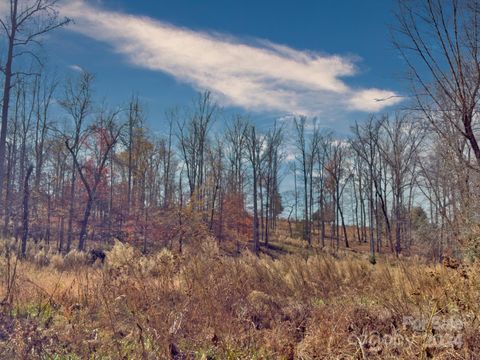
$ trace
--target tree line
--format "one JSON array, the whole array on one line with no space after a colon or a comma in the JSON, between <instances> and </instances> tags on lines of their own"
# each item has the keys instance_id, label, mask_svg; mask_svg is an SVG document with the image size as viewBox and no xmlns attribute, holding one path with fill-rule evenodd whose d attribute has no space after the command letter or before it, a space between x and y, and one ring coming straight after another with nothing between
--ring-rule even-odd
<instances>
[{"instance_id":1,"label":"tree line","mask_svg":"<svg viewBox=\"0 0 480 360\"><path fill-rule=\"evenodd\" d=\"M94 90L94 76L86 71L63 80L49 74L37 53L37 41L44 34L69 23L61 17L53 0L20 1L11 0L9 14L1 22L7 53L0 68L3 74L2 123L0 138L0 197L3 237L14 237L20 241L20 252L25 255L28 241L43 241L63 253L119 239L135 243L146 252L154 246L176 247L181 251L185 243L211 237L224 244L235 244L235 252L246 244L256 253L274 241L280 227L292 237L301 237L307 245L336 249L353 247L353 242L368 246L372 263L379 252L403 253L419 251L435 259L466 246L476 252L477 243L479 168L477 99L480 86L480 62L478 58L477 1L399 1L394 43L410 69L412 93L405 108L388 114L370 116L354 123L348 136L340 136L321 127L318 119L301 116L274 122L268 131L261 131L244 113L227 118L209 90L198 94L190 105L167 110L161 120L162 134L148 130L145 107L136 95L124 106L112 107L100 102Z\"/></svg>"}]
</instances>

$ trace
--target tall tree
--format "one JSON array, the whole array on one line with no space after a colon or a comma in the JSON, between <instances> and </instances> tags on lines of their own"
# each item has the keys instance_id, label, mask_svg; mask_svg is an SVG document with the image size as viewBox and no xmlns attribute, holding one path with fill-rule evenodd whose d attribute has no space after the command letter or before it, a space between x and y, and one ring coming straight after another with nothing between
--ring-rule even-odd
<instances>
[{"instance_id":1,"label":"tall tree","mask_svg":"<svg viewBox=\"0 0 480 360\"><path fill-rule=\"evenodd\" d=\"M73 123L73 136L71 130L66 128L63 135L68 143L69 151L72 157L71 170L70 194L69 201L69 210L66 252L70 251L73 238L73 227L75 204L75 194L77 174L77 167L75 163L75 159L78 155L82 144L85 138L85 124L92 112L92 90L93 76L87 72L83 72L76 81L68 80L65 89L64 97L60 101L61 106L64 108Z\"/></svg>"},{"instance_id":2,"label":"tall tree","mask_svg":"<svg viewBox=\"0 0 480 360\"><path fill-rule=\"evenodd\" d=\"M303 185L304 210L303 229L303 239L307 241L310 246L311 244L311 239L312 227L311 220L313 208L313 176L315 160L318 154L318 149L320 137L319 130L316 123L316 119L312 119L313 127L311 136L309 137L307 133L307 117L302 116L294 119L294 123L296 131L296 147L300 154L297 159L300 163L300 168L302 173Z\"/></svg>"},{"instance_id":3,"label":"tall tree","mask_svg":"<svg viewBox=\"0 0 480 360\"><path fill-rule=\"evenodd\" d=\"M0 200L2 197L3 185L5 174L6 139L7 137L11 90L15 77L22 73L19 69L15 69L14 65L21 56L30 56L41 66L39 58L35 53L33 47L40 39L45 34L68 23L69 19L59 17L57 6L57 0L10 0L9 10L5 18L0 20L1 29L5 35L7 43L6 46L7 50L5 63L0 66L0 70L4 75L2 106L2 114L0 136Z\"/></svg>"},{"instance_id":4,"label":"tall tree","mask_svg":"<svg viewBox=\"0 0 480 360\"><path fill-rule=\"evenodd\" d=\"M264 155L265 161L265 189L266 194L265 215L264 240L267 245L269 240L269 230L274 230L275 221L281 210L281 201L279 191L279 169L282 153L279 151L283 141L283 127L278 125L275 121L274 127L266 134Z\"/></svg>"},{"instance_id":5,"label":"tall tree","mask_svg":"<svg viewBox=\"0 0 480 360\"><path fill-rule=\"evenodd\" d=\"M253 251L257 254L260 248L259 217L258 212L259 180L261 169L261 153L263 145L263 138L257 134L255 126L251 124L247 138L247 146L248 156L251 166L252 173L253 205Z\"/></svg>"},{"instance_id":6,"label":"tall tree","mask_svg":"<svg viewBox=\"0 0 480 360\"><path fill-rule=\"evenodd\" d=\"M218 110L217 104L213 101L211 93L207 91L198 95L188 119L177 123L178 131L177 135L182 156L185 164L191 197L195 196L197 202L201 201L202 197L205 169L205 158L209 131L216 118Z\"/></svg>"},{"instance_id":7,"label":"tall tree","mask_svg":"<svg viewBox=\"0 0 480 360\"><path fill-rule=\"evenodd\" d=\"M480 167L480 148L478 134L475 129L477 122L477 107L480 91L480 1L476 0L399 0L395 38L395 44L410 70L414 87L414 96L418 107L436 131L443 136L446 142L452 145L445 128L445 123L452 125L460 135L466 139L475 156L477 168Z\"/></svg>"},{"instance_id":8,"label":"tall tree","mask_svg":"<svg viewBox=\"0 0 480 360\"><path fill-rule=\"evenodd\" d=\"M80 153L75 146L75 141L71 145L68 138L65 142L66 146L72 157L74 164L87 193L87 201L85 206L83 218L80 224L80 230L78 248L79 252L85 250L85 243L87 235L88 222L91 214L93 205L96 198L98 187L104 178L104 173L109 155L119 139L122 129L117 123L117 112L112 112L108 113L104 112L100 114L98 121L90 127L88 135L90 142L84 144L89 146L85 149L91 156L85 158L81 163Z\"/></svg>"},{"instance_id":9,"label":"tall tree","mask_svg":"<svg viewBox=\"0 0 480 360\"><path fill-rule=\"evenodd\" d=\"M418 161L418 151L424 137L424 131L418 122L415 122L405 114L397 113L393 122L387 117L382 123L382 130L385 135L384 140L380 139L379 144L379 150L390 170L394 217L395 221L395 250L397 254L401 252L402 247L401 242L401 229L402 225L406 220L405 215L409 213L405 211L405 192L409 189L413 187L413 178Z\"/></svg>"}]
</instances>

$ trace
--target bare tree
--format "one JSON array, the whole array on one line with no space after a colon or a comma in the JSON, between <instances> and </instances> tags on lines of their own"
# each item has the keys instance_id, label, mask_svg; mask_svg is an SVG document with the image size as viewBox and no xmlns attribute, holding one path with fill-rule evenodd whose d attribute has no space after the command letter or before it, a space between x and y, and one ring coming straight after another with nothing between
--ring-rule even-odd
<instances>
[{"instance_id":1,"label":"bare tree","mask_svg":"<svg viewBox=\"0 0 480 360\"><path fill-rule=\"evenodd\" d=\"M60 18L57 8L57 0L10 0L9 10L5 19L0 19L0 26L6 37L7 41L7 51L5 63L0 66L0 70L5 76L4 80L2 104L2 115L0 137L0 198L2 198L3 185L5 172L5 156L11 89L14 80L22 71L14 69L14 63L22 56L29 56L41 66L40 60L33 50L32 46L38 43L41 36L51 31L68 23L70 19Z\"/></svg>"},{"instance_id":2,"label":"bare tree","mask_svg":"<svg viewBox=\"0 0 480 360\"><path fill-rule=\"evenodd\" d=\"M128 131L127 138L124 142L128 152L128 173L127 196L127 212L129 213L131 209L132 205L132 182L134 170L134 150L135 132L138 128L142 126L143 120L142 110L140 104L138 97L133 97L129 104L128 119Z\"/></svg>"},{"instance_id":3,"label":"bare tree","mask_svg":"<svg viewBox=\"0 0 480 360\"><path fill-rule=\"evenodd\" d=\"M282 155L280 151L280 147L283 142L283 127L278 125L275 121L274 127L266 134L264 155L265 168L264 172L266 196L265 197L266 202L265 207L266 211L265 215L264 238L265 244L268 245L269 237L269 230L274 230L275 222L276 219L283 209L281 209L281 200L279 192L279 167L282 159Z\"/></svg>"},{"instance_id":4,"label":"bare tree","mask_svg":"<svg viewBox=\"0 0 480 360\"><path fill-rule=\"evenodd\" d=\"M259 220L258 211L258 197L259 193L258 188L259 180L261 169L261 153L263 145L263 138L259 136L256 132L255 126L251 124L247 138L247 147L248 157L251 165L252 171L253 205L253 252L258 253L260 246Z\"/></svg>"},{"instance_id":5,"label":"bare tree","mask_svg":"<svg viewBox=\"0 0 480 360\"><path fill-rule=\"evenodd\" d=\"M480 84L480 0L430 0L424 1L400 0L397 15L397 25L394 42L407 64L412 75L416 103L435 130L450 144L449 133L445 132L444 124L448 123L454 127L458 133L466 139L474 154L477 166L480 166L480 147L478 141L478 128L477 103L479 98Z\"/></svg>"},{"instance_id":6,"label":"bare tree","mask_svg":"<svg viewBox=\"0 0 480 360\"><path fill-rule=\"evenodd\" d=\"M346 165L346 154L348 144L340 141L333 141L330 145L329 158L327 164L325 165L325 169L331 177L332 183L333 204L335 210L336 238L337 250L339 246L339 220L341 221L344 237L345 247L349 247L348 237L342 203L342 199L345 189L348 184L352 174L347 170L349 170Z\"/></svg>"},{"instance_id":7,"label":"bare tree","mask_svg":"<svg viewBox=\"0 0 480 360\"><path fill-rule=\"evenodd\" d=\"M110 113L101 113L97 122L90 127L88 137L94 142L89 144L90 152L90 157L81 162L79 155L80 153L74 142L71 145L68 138L65 142L66 146L72 156L74 164L87 193L87 200L81 225L78 248L79 251L83 251L85 247L88 223L97 192L98 186L101 182L103 177L109 155L119 139L123 127L117 125L116 120L118 112L112 112ZM92 165L86 167L86 160Z\"/></svg>"},{"instance_id":8,"label":"bare tree","mask_svg":"<svg viewBox=\"0 0 480 360\"><path fill-rule=\"evenodd\" d=\"M385 139L380 139L379 144L379 149L390 170L391 176L391 183L393 202L393 209L395 221L395 250L397 254L401 252L401 229L406 220L405 218L405 191L413 187L413 178L417 164L419 147L423 140L425 132L419 124L415 122L405 114L397 113L393 122L387 117L382 123L382 129L385 134Z\"/></svg>"},{"instance_id":9,"label":"bare tree","mask_svg":"<svg viewBox=\"0 0 480 360\"><path fill-rule=\"evenodd\" d=\"M361 169L365 172L364 177L366 180L366 197L369 202L369 226L370 260L372 263L376 263L375 252L376 252L375 245L374 228L375 230L375 195L378 194L378 180L376 168L377 162L379 156L378 149L378 143L379 131L381 123L372 116L366 123L361 126L357 123L355 125L352 129L354 134L351 144L352 148L363 161L364 169Z\"/></svg>"},{"instance_id":10,"label":"bare tree","mask_svg":"<svg viewBox=\"0 0 480 360\"><path fill-rule=\"evenodd\" d=\"M294 121L296 132L296 146L301 156L297 159L300 163L303 181L304 215L303 224L304 222L303 235L303 239L307 241L310 246L311 244L311 236L312 230L311 217L313 209L313 176L315 160L317 156L320 137L319 136L319 130L316 124L316 119L312 120L313 125L312 134L309 138L307 132L307 117L302 116L294 119Z\"/></svg>"},{"instance_id":11,"label":"bare tree","mask_svg":"<svg viewBox=\"0 0 480 360\"><path fill-rule=\"evenodd\" d=\"M240 230L239 225L242 215L245 210L244 197L246 170L245 158L247 157L247 150L249 131L249 125L246 119L240 116L236 116L231 123L227 125L224 144L227 163L226 167L227 171L226 179L227 193L231 198L236 200L236 205L233 210L235 213L235 227L238 235Z\"/></svg>"},{"instance_id":12,"label":"bare tree","mask_svg":"<svg viewBox=\"0 0 480 360\"><path fill-rule=\"evenodd\" d=\"M73 122L73 135L70 135L70 131L66 129L63 135L68 141L69 150L72 156L71 171L70 193L69 202L69 210L66 252L70 251L73 238L73 225L75 205L75 195L77 168L74 160L78 155L84 135L85 129L85 123L92 111L92 89L93 75L83 71L78 80L75 82L68 80L65 90L64 98L60 100L60 104L68 114Z\"/></svg>"},{"instance_id":13,"label":"bare tree","mask_svg":"<svg viewBox=\"0 0 480 360\"><path fill-rule=\"evenodd\" d=\"M166 117L168 122L168 136L165 143L163 154L163 173L164 179L163 184L164 202L163 204L164 208L168 208L172 202L174 187L174 166L173 135L173 129L175 122L178 118L178 109L176 108L166 113Z\"/></svg>"},{"instance_id":14,"label":"bare tree","mask_svg":"<svg viewBox=\"0 0 480 360\"><path fill-rule=\"evenodd\" d=\"M211 93L207 91L199 94L189 119L185 121L177 123L178 131L177 135L182 156L185 164L190 191L190 197L196 196L196 200L200 201L202 196L205 168L205 157L208 138L208 134L212 124L215 120L218 111L218 107L212 99Z\"/></svg>"}]
</instances>

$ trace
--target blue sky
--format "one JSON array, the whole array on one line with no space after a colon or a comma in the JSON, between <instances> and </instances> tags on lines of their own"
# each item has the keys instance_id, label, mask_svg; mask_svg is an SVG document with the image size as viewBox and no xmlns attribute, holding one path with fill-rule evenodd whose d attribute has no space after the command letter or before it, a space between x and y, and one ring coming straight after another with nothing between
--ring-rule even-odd
<instances>
[{"instance_id":1,"label":"blue sky","mask_svg":"<svg viewBox=\"0 0 480 360\"><path fill-rule=\"evenodd\" d=\"M52 34L46 43L50 65L55 67L61 76L73 75L79 67L96 74L96 93L112 104L120 104L128 100L134 92L138 94L148 109L148 124L155 130L163 130L163 112L170 107L189 103L197 91L208 87L225 109L226 118L235 112L246 113L261 127L267 127L277 118L292 114L304 114L317 117L320 123L344 134L352 121L365 119L370 113L389 111L400 103L401 98L391 97L404 93L403 64L391 44L388 26L393 23L394 0L337 1L237 0L178 0L174 1L132 0L71 0L62 2L62 12L75 20L75 24ZM389 98L379 103L377 98Z\"/></svg>"}]
</instances>

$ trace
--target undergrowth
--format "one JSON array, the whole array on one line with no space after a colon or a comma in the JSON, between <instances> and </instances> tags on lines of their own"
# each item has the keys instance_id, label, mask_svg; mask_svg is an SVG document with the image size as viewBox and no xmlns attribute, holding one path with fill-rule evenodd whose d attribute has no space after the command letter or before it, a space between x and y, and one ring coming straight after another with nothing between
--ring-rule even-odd
<instances>
[{"instance_id":1,"label":"undergrowth","mask_svg":"<svg viewBox=\"0 0 480 360\"><path fill-rule=\"evenodd\" d=\"M236 257L222 255L214 241L210 240L201 246L184 250L184 254L175 254L165 249L146 257L130 246L118 243L108 252L105 264L87 264L84 254L72 253L65 257L45 251L17 264L15 284L7 301L2 302L0 325L0 358L65 359L351 359L475 358L480 349L480 333L478 321L480 298L480 266L476 263L456 269L417 263L412 260L380 260L374 266L365 259L348 255L334 256L320 253L313 255L284 255L275 260L267 255L256 257L247 251ZM7 288L4 280L0 292L1 299L5 299ZM7 260L3 255L0 269L5 275Z\"/></svg>"}]
</instances>

